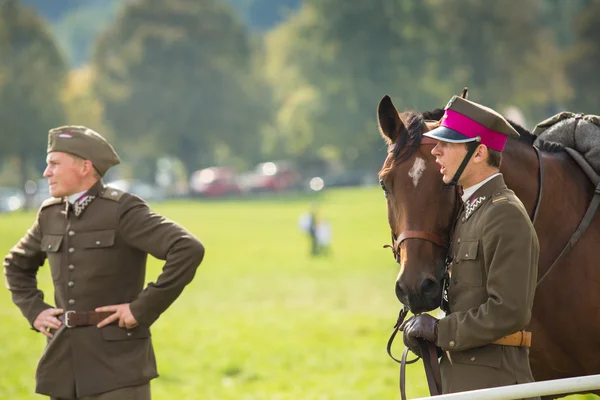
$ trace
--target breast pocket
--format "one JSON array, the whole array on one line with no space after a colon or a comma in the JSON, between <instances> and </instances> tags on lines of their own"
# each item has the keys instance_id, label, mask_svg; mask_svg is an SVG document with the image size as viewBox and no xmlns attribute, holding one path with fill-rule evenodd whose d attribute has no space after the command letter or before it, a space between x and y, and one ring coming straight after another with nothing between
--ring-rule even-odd
<instances>
[{"instance_id":1,"label":"breast pocket","mask_svg":"<svg viewBox=\"0 0 600 400\"><path fill-rule=\"evenodd\" d=\"M60 279L61 271L61 255L60 250L62 245L63 239L63 235L43 235L41 242L41 250L46 253L48 261L50 266L52 277L54 281L58 281Z\"/></svg>"},{"instance_id":2,"label":"breast pocket","mask_svg":"<svg viewBox=\"0 0 600 400\"><path fill-rule=\"evenodd\" d=\"M479 251L479 240L463 240L459 245L457 254L455 256L456 261L453 266L453 279L456 286L482 286L483 284L482 260Z\"/></svg>"},{"instance_id":3,"label":"breast pocket","mask_svg":"<svg viewBox=\"0 0 600 400\"><path fill-rule=\"evenodd\" d=\"M83 248L88 249L102 249L114 246L115 242L115 230L107 230L88 232L81 234L81 241Z\"/></svg>"},{"instance_id":4,"label":"breast pocket","mask_svg":"<svg viewBox=\"0 0 600 400\"><path fill-rule=\"evenodd\" d=\"M88 232L80 234L80 246L83 247L86 261L85 276L90 279L97 277L113 275L118 272L118 255L116 255L114 250L115 244L116 232L114 229Z\"/></svg>"}]
</instances>

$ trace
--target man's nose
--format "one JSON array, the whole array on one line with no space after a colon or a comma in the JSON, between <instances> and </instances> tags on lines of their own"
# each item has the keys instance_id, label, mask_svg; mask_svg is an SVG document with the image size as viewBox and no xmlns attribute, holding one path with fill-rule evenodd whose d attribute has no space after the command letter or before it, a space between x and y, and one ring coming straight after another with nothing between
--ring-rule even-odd
<instances>
[{"instance_id":1,"label":"man's nose","mask_svg":"<svg viewBox=\"0 0 600 400\"><path fill-rule=\"evenodd\" d=\"M46 178L47 178L51 176L50 168L49 167L45 167L47 168L44 170L43 176Z\"/></svg>"}]
</instances>

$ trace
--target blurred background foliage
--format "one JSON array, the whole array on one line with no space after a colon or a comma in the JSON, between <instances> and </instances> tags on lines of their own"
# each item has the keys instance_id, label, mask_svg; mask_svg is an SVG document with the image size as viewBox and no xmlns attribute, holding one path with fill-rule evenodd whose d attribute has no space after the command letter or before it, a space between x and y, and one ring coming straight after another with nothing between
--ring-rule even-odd
<instances>
[{"instance_id":1,"label":"blurred background foliage","mask_svg":"<svg viewBox=\"0 0 600 400\"><path fill-rule=\"evenodd\" d=\"M111 138L130 172L141 179L153 179L157 157L171 157L180 161L188 172L215 165L233 166L240 171L268 159L291 159L306 167L318 163L377 171L386 153L376 129L375 108L383 94L390 94L399 108L425 110L444 106L450 97L468 85L471 99L502 111L516 108L528 128L557 112L567 110L600 114L600 75L596 73L600 58L600 0L502 0L491 2L480 0L375 0L355 2L344 0L77 0L0 0L0 133L4 141L0 151L4 168L19 166L20 176L1 174L19 182L39 177L44 161L45 136L51 127L68 124L85 124Z\"/></svg>"}]
</instances>

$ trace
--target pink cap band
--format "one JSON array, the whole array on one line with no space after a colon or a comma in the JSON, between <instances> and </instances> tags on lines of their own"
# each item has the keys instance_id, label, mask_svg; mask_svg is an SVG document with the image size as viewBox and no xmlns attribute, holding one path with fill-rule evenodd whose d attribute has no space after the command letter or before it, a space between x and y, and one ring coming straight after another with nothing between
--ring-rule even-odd
<instances>
[{"instance_id":1,"label":"pink cap band","mask_svg":"<svg viewBox=\"0 0 600 400\"><path fill-rule=\"evenodd\" d=\"M508 136L497 132L490 129L469 118L464 115L452 110L447 109L441 122L441 126L451 129L469 138L474 138L478 136L481 138L481 143L494 150L503 151Z\"/></svg>"}]
</instances>

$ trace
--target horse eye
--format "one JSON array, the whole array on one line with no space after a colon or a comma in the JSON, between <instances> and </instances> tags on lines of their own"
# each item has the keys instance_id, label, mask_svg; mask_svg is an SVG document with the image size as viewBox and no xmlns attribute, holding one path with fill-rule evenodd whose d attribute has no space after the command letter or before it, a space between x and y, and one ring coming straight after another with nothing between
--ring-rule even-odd
<instances>
[{"instance_id":1,"label":"horse eye","mask_svg":"<svg viewBox=\"0 0 600 400\"><path fill-rule=\"evenodd\" d=\"M388 192L384 182L382 181L384 180L380 180L379 182L381 187L384 192L384 194L387 198Z\"/></svg>"}]
</instances>

